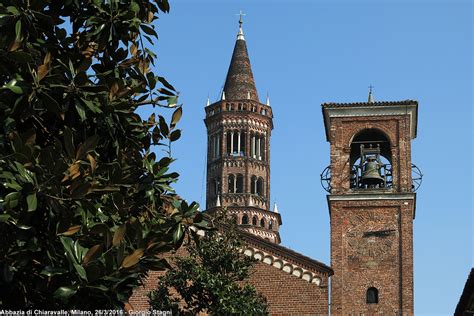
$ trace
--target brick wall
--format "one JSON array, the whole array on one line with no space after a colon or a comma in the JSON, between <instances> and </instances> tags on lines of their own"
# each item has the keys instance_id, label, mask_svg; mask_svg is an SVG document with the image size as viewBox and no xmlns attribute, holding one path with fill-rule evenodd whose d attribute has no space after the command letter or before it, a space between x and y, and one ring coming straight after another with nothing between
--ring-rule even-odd
<instances>
[{"instance_id":1,"label":"brick wall","mask_svg":"<svg viewBox=\"0 0 474 316\"><path fill-rule=\"evenodd\" d=\"M288 315L300 316L301 315L328 315L328 288L327 277L322 283L320 287L315 284L296 277L274 267L258 261L255 265L249 282L254 285L257 290L266 297L270 308L270 314L279 316Z\"/></svg>"},{"instance_id":2,"label":"brick wall","mask_svg":"<svg viewBox=\"0 0 474 316\"><path fill-rule=\"evenodd\" d=\"M411 185L411 140L409 115L371 115L371 110L367 109L367 115L339 117L330 118L329 139L331 146L331 182L332 188L329 200L331 227L331 266L334 272L331 282L331 314L336 315L401 315L413 315L413 224L415 201ZM389 142L393 179L393 187L388 190L379 191L375 190L351 190L350 185L351 159L351 143L357 134L368 129L377 130L384 134ZM366 293L369 287L376 287L379 292L379 304L366 304ZM381 235L373 234L381 231L387 231Z\"/></svg>"},{"instance_id":3,"label":"brick wall","mask_svg":"<svg viewBox=\"0 0 474 316\"><path fill-rule=\"evenodd\" d=\"M398 200L336 201L331 201L331 265L334 270L334 274L331 280L332 291L331 296L333 315L359 315L365 313L372 314L394 315L403 310L403 315L413 315L413 251L412 230L413 206L414 200ZM366 304L366 290L371 287L376 287L379 292L379 304ZM387 231L386 235L378 236L369 234L378 231Z\"/></svg>"},{"instance_id":4,"label":"brick wall","mask_svg":"<svg viewBox=\"0 0 474 316\"><path fill-rule=\"evenodd\" d=\"M248 281L262 294L267 298L271 315L286 316L295 315L328 315L328 281L327 277L323 278L320 286L289 274L272 266L261 262L256 262L250 276ZM143 287L136 289L129 301L135 311L146 311L149 307L147 293L155 288L159 277L164 273L153 271L150 274ZM178 251L178 255L185 255L184 249Z\"/></svg>"}]
</instances>

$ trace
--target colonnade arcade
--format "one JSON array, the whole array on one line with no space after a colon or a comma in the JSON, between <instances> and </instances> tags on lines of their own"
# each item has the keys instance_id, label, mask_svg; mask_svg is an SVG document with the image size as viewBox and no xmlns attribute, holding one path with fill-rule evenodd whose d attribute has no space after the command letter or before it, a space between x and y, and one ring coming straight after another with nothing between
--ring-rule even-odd
<instances>
[{"instance_id":1,"label":"colonnade arcade","mask_svg":"<svg viewBox=\"0 0 474 316\"><path fill-rule=\"evenodd\" d=\"M248 157L259 160L267 160L266 149L266 143L267 139L263 133L256 132L237 129L232 129L224 132L223 138L219 131L209 136L209 154L212 160L220 158L223 152L225 157ZM225 142L221 142L224 138Z\"/></svg>"},{"instance_id":2,"label":"colonnade arcade","mask_svg":"<svg viewBox=\"0 0 474 316\"><path fill-rule=\"evenodd\" d=\"M244 176L241 174L229 174L227 178L227 193L248 193L259 196L263 197L265 194L264 180L262 177L258 177L254 175L250 177L250 185L247 187L250 187L249 192L245 192L244 183ZM215 197L216 197L222 193L222 185L219 177L212 180L212 186L211 191Z\"/></svg>"}]
</instances>

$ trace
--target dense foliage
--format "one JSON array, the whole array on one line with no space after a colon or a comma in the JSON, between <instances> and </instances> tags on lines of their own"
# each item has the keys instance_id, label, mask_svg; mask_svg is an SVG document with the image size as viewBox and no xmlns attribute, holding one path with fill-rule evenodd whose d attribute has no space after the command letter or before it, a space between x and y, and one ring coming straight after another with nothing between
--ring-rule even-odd
<instances>
[{"instance_id":1,"label":"dense foliage","mask_svg":"<svg viewBox=\"0 0 474 316\"><path fill-rule=\"evenodd\" d=\"M161 12L169 12L168 0L143 0L0 0L0 305L4 308L73 308L86 309L123 307L132 292L150 269L163 269L168 263L157 258L156 254L178 247L183 239L187 225L201 221L195 203L188 205L178 197L170 186L179 175L170 171L169 145L180 137L180 130L175 127L182 114L182 108L177 105L177 92L165 79L154 74L150 67L154 65L155 55L149 48L157 36L153 23ZM174 109L168 123L162 115L153 114L145 122L135 112L139 106ZM151 150L162 145L164 156L159 158Z\"/></svg>"},{"instance_id":2,"label":"dense foliage","mask_svg":"<svg viewBox=\"0 0 474 316\"><path fill-rule=\"evenodd\" d=\"M149 293L149 300L151 308L155 310L172 310L174 315L196 315L203 312L213 315L264 315L268 313L266 299L257 292L253 286L245 282L249 276L254 260L240 252L244 244L239 235L237 226L234 219L230 219L223 213L214 218L214 224L221 229L208 231L204 236L199 236L194 232L190 233L193 237L186 245L188 256L176 257L172 268L159 280L157 289ZM178 293L172 296L171 293Z\"/></svg>"}]
</instances>

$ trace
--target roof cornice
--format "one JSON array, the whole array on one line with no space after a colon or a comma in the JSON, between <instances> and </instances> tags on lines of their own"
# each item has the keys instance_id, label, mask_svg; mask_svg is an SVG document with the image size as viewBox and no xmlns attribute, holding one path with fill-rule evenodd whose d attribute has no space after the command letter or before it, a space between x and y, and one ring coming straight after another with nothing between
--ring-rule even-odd
<instances>
[{"instance_id":1,"label":"roof cornice","mask_svg":"<svg viewBox=\"0 0 474 316\"><path fill-rule=\"evenodd\" d=\"M365 117L384 116L409 115L410 119L410 135L413 140L417 135L418 102L414 100L406 100L404 101L393 101L375 102L367 103L369 102L346 103L323 103L321 106L324 120L326 135L326 140L330 141L329 133L330 127L330 122L331 118L350 117Z\"/></svg>"}]
</instances>

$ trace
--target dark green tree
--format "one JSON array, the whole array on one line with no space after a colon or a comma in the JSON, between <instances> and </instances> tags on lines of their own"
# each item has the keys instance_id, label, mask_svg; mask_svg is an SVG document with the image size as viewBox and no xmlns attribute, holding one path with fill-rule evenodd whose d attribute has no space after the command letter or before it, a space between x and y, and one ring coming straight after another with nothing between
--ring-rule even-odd
<instances>
[{"instance_id":1,"label":"dark green tree","mask_svg":"<svg viewBox=\"0 0 474 316\"><path fill-rule=\"evenodd\" d=\"M149 270L163 269L168 264L155 255L180 246L188 224L198 225L201 220L195 203L188 205L177 196L171 186L179 174L170 171L169 145L180 137L180 130L175 127L182 114L182 108L177 105L177 92L167 81L152 72L156 55L149 49L157 36L154 23L160 13L169 12L168 0L0 0L0 305L4 308L78 308L82 310L98 308L121 308ZM168 121L161 115L153 114L145 121L135 112L141 106L172 109ZM158 146L165 150L158 156L152 151Z\"/></svg>"},{"instance_id":2,"label":"dark green tree","mask_svg":"<svg viewBox=\"0 0 474 316\"><path fill-rule=\"evenodd\" d=\"M193 231L185 247L189 255L184 257L176 257L173 263L173 267L159 280L157 289L149 293L149 302L152 309L157 310L172 310L173 314L186 315L196 315L201 312L205 312L211 315L268 315L266 299L256 291L254 287L245 281L249 276L254 260L240 252L244 245L240 237L235 220L226 216L224 212L216 216L212 221L219 229L210 230L203 236L199 236ZM171 293L178 293L172 296Z\"/></svg>"}]
</instances>

